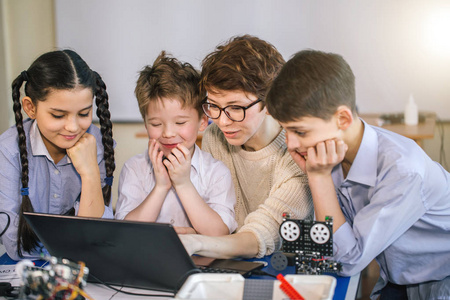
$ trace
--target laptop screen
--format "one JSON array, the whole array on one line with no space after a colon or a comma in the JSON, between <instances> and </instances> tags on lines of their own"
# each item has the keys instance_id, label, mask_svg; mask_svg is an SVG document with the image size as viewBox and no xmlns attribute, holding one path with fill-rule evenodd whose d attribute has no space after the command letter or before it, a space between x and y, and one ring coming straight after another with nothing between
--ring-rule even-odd
<instances>
[{"instance_id":1,"label":"laptop screen","mask_svg":"<svg viewBox=\"0 0 450 300\"><path fill-rule=\"evenodd\" d=\"M252 262L227 259L211 259L194 256L196 262L189 256L171 224L127 221L123 220L90 218L26 212L23 215L43 244L52 256L68 259L75 262L83 261L89 269L90 276L87 281L176 293L181 287L190 274L200 272L199 267L209 266L214 269L223 269L239 273L244 276L250 276L254 270L261 269L264 265L258 262Z\"/></svg>"},{"instance_id":2,"label":"laptop screen","mask_svg":"<svg viewBox=\"0 0 450 300\"><path fill-rule=\"evenodd\" d=\"M186 251L173 227L169 224L137 222L120 220L90 218L34 213L24 213L25 218L48 251L52 256L70 259L75 262L83 261L89 269L90 276L88 280L92 282L98 280L110 284L149 289L160 291L175 292L180 288L189 275L199 271Z\"/></svg>"}]
</instances>

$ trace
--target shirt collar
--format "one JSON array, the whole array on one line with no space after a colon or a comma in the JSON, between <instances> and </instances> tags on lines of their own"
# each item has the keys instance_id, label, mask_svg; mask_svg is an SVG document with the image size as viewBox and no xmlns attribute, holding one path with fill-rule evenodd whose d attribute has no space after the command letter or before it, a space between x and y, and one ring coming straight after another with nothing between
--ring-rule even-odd
<instances>
[{"instance_id":1,"label":"shirt collar","mask_svg":"<svg viewBox=\"0 0 450 300\"><path fill-rule=\"evenodd\" d=\"M53 158L52 158L47 149L44 143L40 132L36 121L35 120L31 121L33 122L30 129L30 139L31 151L33 156L45 156L49 161L54 162ZM65 157L67 161L66 160L66 164L71 162L68 156L66 155ZM64 159L64 158L63 158L60 163L63 163Z\"/></svg>"},{"instance_id":2,"label":"shirt collar","mask_svg":"<svg viewBox=\"0 0 450 300\"><path fill-rule=\"evenodd\" d=\"M201 149L195 144L194 145L194 153L191 160L191 166L198 172L199 167L199 163L200 157L199 159Z\"/></svg>"},{"instance_id":3,"label":"shirt collar","mask_svg":"<svg viewBox=\"0 0 450 300\"><path fill-rule=\"evenodd\" d=\"M370 186L374 186L376 182L377 172L378 148L378 137L376 131L362 119L364 126L364 131L362 140L359 149L348 174L347 180L360 183L366 185Z\"/></svg>"}]
</instances>

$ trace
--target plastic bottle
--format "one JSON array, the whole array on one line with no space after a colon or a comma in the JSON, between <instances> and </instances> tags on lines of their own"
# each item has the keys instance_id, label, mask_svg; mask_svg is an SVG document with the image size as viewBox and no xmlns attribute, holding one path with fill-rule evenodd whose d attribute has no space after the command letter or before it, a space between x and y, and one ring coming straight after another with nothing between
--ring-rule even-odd
<instances>
[{"instance_id":1,"label":"plastic bottle","mask_svg":"<svg viewBox=\"0 0 450 300\"><path fill-rule=\"evenodd\" d=\"M404 117L404 123L407 125L417 125L418 123L418 108L416 103L415 103L413 95L411 94L405 108Z\"/></svg>"}]
</instances>

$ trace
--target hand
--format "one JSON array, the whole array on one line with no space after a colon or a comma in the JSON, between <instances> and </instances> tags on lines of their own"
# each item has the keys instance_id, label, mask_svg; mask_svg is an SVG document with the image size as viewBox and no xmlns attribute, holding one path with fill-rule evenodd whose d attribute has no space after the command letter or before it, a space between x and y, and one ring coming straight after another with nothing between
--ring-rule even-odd
<instances>
[{"instance_id":1,"label":"hand","mask_svg":"<svg viewBox=\"0 0 450 300\"><path fill-rule=\"evenodd\" d=\"M306 161L303 155L296 151L296 148L288 148L288 151L296 164L299 166L302 171L306 174ZM289 145L288 135L286 135L285 141L286 145Z\"/></svg>"},{"instance_id":2,"label":"hand","mask_svg":"<svg viewBox=\"0 0 450 300\"><path fill-rule=\"evenodd\" d=\"M97 159L97 147L96 140L94 136L86 132L80 138L71 148L66 149L67 154L75 168L81 177L92 174L93 172L97 172L99 177L99 171Z\"/></svg>"},{"instance_id":3,"label":"hand","mask_svg":"<svg viewBox=\"0 0 450 300\"><path fill-rule=\"evenodd\" d=\"M186 184L191 183L190 179L191 163L191 154L189 150L183 145L179 144L175 149L173 149L171 154L167 157L168 161L167 160L163 162L167 168L171 182L175 188L179 187Z\"/></svg>"},{"instance_id":4,"label":"hand","mask_svg":"<svg viewBox=\"0 0 450 300\"><path fill-rule=\"evenodd\" d=\"M148 150L149 157L151 162L153 166L155 177L155 186L163 187L164 189L169 190L172 186L167 169L163 163L163 153L160 149L157 140L151 139L148 144L149 145Z\"/></svg>"},{"instance_id":5,"label":"hand","mask_svg":"<svg viewBox=\"0 0 450 300\"><path fill-rule=\"evenodd\" d=\"M194 228L190 227L174 227L175 230L177 234L197 234L197 233Z\"/></svg>"},{"instance_id":6,"label":"hand","mask_svg":"<svg viewBox=\"0 0 450 300\"><path fill-rule=\"evenodd\" d=\"M190 256L200 251L201 245L200 241L198 239L198 235L192 234L180 234L179 237L182 243L186 250L189 255Z\"/></svg>"},{"instance_id":7,"label":"hand","mask_svg":"<svg viewBox=\"0 0 450 300\"><path fill-rule=\"evenodd\" d=\"M307 150L307 157L303 157L305 169L308 175L313 174L321 175L326 174L331 174L332 169L337 165L342 162L349 147L341 140L332 139L320 142L314 147L309 147Z\"/></svg>"}]
</instances>

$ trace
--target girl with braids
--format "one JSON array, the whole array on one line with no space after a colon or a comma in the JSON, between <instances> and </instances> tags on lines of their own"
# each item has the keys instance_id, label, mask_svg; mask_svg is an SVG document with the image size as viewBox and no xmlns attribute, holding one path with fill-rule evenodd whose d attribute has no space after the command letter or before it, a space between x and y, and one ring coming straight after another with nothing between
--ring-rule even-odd
<instances>
[{"instance_id":1,"label":"girl with braids","mask_svg":"<svg viewBox=\"0 0 450 300\"><path fill-rule=\"evenodd\" d=\"M40 252L45 251L36 236L23 218L23 212L38 212L56 214L68 214L89 217L113 218L113 212L110 204L114 157L112 131L106 87L99 74L91 70L84 60L72 50L64 50L44 53L27 70L22 72L12 83L12 95L16 125L5 131L0 137L0 208L11 217L11 224L1 239L11 259L31 258L38 257ZM101 130L92 124L93 99L95 95L97 109L96 113L100 120ZM23 120L21 107L30 118ZM6 220L1 218L0 228L5 228ZM20 89L24 85L25 96L21 99Z\"/></svg>"}]
</instances>

